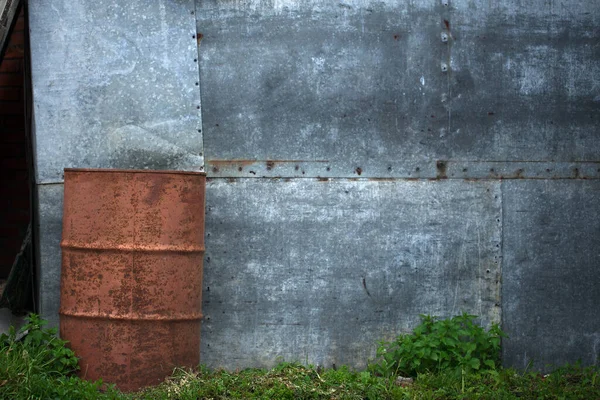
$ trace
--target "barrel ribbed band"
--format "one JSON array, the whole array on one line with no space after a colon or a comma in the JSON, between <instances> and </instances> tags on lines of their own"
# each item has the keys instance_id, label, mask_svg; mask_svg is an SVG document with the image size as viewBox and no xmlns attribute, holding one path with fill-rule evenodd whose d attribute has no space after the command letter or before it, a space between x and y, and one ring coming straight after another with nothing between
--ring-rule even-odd
<instances>
[{"instance_id":1,"label":"barrel ribbed band","mask_svg":"<svg viewBox=\"0 0 600 400\"><path fill-rule=\"evenodd\" d=\"M170 315L147 314L143 315L137 314L125 314L121 315L109 314L102 314L86 312L75 312L61 309L58 315L77 318L100 319L111 320L134 321L194 321L201 320L203 317L202 313L194 313L178 315L174 313Z\"/></svg>"}]
</instances>

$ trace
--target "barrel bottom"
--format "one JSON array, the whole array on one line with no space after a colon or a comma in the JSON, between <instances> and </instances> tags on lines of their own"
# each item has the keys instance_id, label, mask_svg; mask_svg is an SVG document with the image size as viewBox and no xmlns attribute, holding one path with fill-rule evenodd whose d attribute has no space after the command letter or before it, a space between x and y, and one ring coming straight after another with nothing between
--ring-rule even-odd
<instances>
[{"instance_id":1,"label":"barrel bottom","mask_svg":"<svg viewBox=\"0 0 600 400\"><path fill-rule=\"evenodd\" d=\"M171 375L175 367L185 367L192 368L198 366L200 350L200 330L201 324L199 320L174 321L170 320L127 320L83 317L60 315L60 336L70 341L69 345L79 359L79 374L81 378L94 381L101 378L103 382L114 383L121 390L125 392L138 390L143 387L160 384L167 376Z\"/></svg>"}]
</instances>

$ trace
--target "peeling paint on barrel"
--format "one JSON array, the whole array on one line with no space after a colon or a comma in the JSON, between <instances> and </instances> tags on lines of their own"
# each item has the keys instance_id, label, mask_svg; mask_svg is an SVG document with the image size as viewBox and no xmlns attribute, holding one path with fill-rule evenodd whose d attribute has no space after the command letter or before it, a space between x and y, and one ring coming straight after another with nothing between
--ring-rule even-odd
<instances>
[{"instance_id":1,"label":"peeling paint on barrel","mask_svg":"<svg viewBox=\"0 0 600 400\"><path fill-rule=\"evenodd\" d=\"M201 311L202 263L204 251L204 227L205 177L203 173L171 171L65 169L61 288L60 336L67 340L78 357L83 378L114 383L122 390L130 391L161 382L176 367L195 367L199 362Z\"/></svg>"}]
</instances>

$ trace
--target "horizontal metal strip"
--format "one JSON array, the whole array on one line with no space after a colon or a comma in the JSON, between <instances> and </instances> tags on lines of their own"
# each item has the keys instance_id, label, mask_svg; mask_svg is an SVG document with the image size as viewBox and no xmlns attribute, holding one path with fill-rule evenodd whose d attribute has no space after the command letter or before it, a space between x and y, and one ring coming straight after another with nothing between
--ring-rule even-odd
<instances>
[{"instance_id":1,"label":"horizontal metal strip","mask_svg":"<svg viewBox=\"0 0 600 400\"><path fill-rule=\"evenodd\" d=\"M430 160L423 161L397 160L387 162L382 160L369 162L365 165L348 161L304 160L210 160L206 161L207 177L212 178L357 178L395 179L600 179L600 161L577 161L567 162L545 161L500 161Z\"/></svg>"},{"instance_id":2,"label":"horizontal metal strip","mask_svg":"<svg viewBox=\"0 0 600 400\"><path fill-rule=\"evenodd\" d=\"M62 249L76 250L84 250L126 252L147 252L147 253L164 252L199 253L203 253L206 249L203 247L189 247L167 246L157 246L153 247L147 246L129 246L121 245L113 247L105 246L95 246L91 244L79 244L73 243L63 240L60 245Z\"/></svg>"},{"instance_id":3,"label":"horizontal metal strip","mask_svg":"<svg viewBox=\"0 0 600 400\"><path fill-rule=\"evenodd\" d=\"M117 315L109 314L97 314L82 312L70 312L61 309L58 314L70 317L94 319L118 320L125 321L192 321L201 320L204 316L200 313L194 313L189 315L169 316L150 314L143 316L136 314Z\"/></svg>"}]
</instances>

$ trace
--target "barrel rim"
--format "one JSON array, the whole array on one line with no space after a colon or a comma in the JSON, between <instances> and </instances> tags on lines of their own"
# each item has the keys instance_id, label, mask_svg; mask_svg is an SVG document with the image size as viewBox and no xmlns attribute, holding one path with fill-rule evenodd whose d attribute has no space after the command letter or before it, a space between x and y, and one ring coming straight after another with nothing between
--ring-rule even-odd
<instances>
[{"instance_id":1,"label":"barrel rim","mask_svg":"<svg viewBox=\"0 0 600 400\"><path fill-rule=\"evenodd\" d=\"M139 169L122 169L100 168L64 168L64 173L73 172L81 172L104 173L132 173L139 174L137 173L162 174L191 175L202 176L206 176L206 172L195 171L173 170L161 170Z\"/></svg>"}]
</instances>

